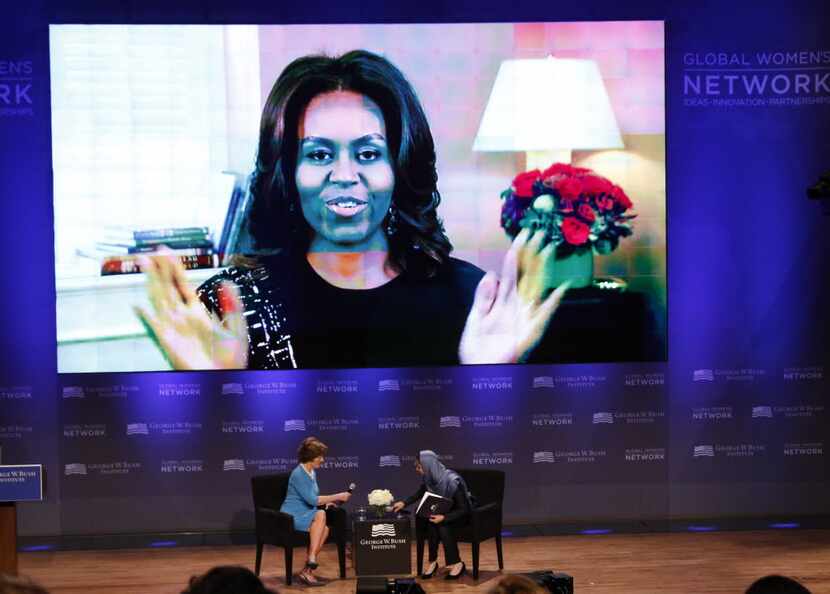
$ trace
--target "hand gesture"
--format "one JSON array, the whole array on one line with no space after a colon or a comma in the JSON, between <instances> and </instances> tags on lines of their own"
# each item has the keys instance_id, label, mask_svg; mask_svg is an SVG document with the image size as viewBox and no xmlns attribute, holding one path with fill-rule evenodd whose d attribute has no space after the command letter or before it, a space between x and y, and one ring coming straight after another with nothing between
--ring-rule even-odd
<instances>
[{"instance_id":1,"label":"hand gesture","mask_svg":"<svg viewBox=\"0 0 830 594\"><path fill-rule=\"evenodd\" d=\"M445 517L446 516L439 514L435 514L437 515L430 515L429 520L431 523L438 524L444 521Z\"/></svg>"},{"instance_id":2,"label":"hand gesture","mask_svg":"<svg viewBox=\"0 0 830 594\"><path fill-rule=\"evenodd\" d=\"M247 365L247 353L248 349L247 326L242 313L243 309L237 288L231 282L223 283L220 289L219 298L222 309L222 319L207 310L187 282L184 268L179 259L170 250L161 250L154 254L140 259L139 264L147 279L147 289L152 311L137 306L133 309L150 336L174 369L244 369Z\"/></svg>"},{"instance_id":3,"label":"hand gesture","mask_svg":"<svg viewBox=\"0 0 830 594\"><path fill-rule=\"evenodd\" d=\"M463 364L496 363L514 363L524 360L541 339L570 283L563 283L544 299L545 285L543 273L545 263L555 257L555 246L551 243L543 247L544 233L523 229L514 240L504 259L500 279L489 271L478 285L471 310L468 316L459 346L459 359Z\"/></svg>"},{"instance_id":4,"label":"hand gesture","mask_svg":"<svg viewBox=\"0 0 830 594\"><path fill-rule=\"evenodd\" d=\"M405 507L405 503L402 501L395 501L392 507L392 511L396 513L400 511Z\"/></svg>"},{"instance_id":5,"label":"hand gesture","mask_svg":"<svg viewBox=\"0 0 830 594\"><path fill-rule=\"evenodd\" d=\"M348 501L351 497L351 493L347 492L341 492L336 495L337 500L344 503Z\"/></svg>"}]
</instances>

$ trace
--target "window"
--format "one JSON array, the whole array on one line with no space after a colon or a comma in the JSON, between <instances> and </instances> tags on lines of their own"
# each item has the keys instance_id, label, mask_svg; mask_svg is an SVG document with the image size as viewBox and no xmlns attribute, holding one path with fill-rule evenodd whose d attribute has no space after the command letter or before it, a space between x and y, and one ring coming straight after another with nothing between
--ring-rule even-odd
<instances>
[{"instance_id":1,"label":"window","mask_svg":"<svg viewBox=\"0 0 830 594\"><path fill-rule=\"evenodd\" d=\"M253 64L258 64L256 27L186 26L94 26L74 25L50 27L52 125L56 274L57 280L100 275L100 260L109 248L117 251L136 229L206 226L218 237L230 194L225 172L241 160L230 155L230 145L244 147L243 163L251 163L254 155L257 105L240 117L232 99L244 93L259 99L259 84L255 77L239 75L252 71L250 62L232 73L234 62L242 63L253 55ZM235 47L231 53L227 45L247 45L248 49ZM237 141L241 132L246 141ZM255 136L249 138L252 124Z\"/></svg>"}]
</instances>

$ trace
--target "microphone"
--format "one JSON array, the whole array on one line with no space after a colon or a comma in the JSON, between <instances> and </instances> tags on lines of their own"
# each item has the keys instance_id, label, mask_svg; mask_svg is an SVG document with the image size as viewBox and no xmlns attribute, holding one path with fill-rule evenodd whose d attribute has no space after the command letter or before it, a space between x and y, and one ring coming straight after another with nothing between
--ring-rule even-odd
<instances>
[{"instance_id":1,"label":"microphone","mask_svg":"<svg viewBox=\"0 0 830 594\"><path fill-rule=\"evenodd\" d=\"M347 491L350 495L353 492L356 487L356 484L353 482L351 482L348 487Z\"/></svg>"}]
</instances>

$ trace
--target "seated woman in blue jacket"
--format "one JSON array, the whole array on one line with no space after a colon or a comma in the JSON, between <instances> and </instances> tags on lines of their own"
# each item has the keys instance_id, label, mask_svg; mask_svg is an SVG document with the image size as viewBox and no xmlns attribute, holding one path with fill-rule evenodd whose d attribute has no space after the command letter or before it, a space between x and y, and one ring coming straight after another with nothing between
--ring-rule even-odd
<instances>
[{"instance_id":1,"label":"seated woman in blue jacket","mask_svg":"<svg viewBox=\"0 0 830 594\"><path fill-rule=\"evenodd\" d=\"M294 516L294 526L297 531L309 532L308 556L305 566L298 576L301 581L308 585L314 585L319 583L312 573L318 566L317 557L329 534L325 512L320 506L325 507L349 500L351 493L342 492L331 495L320 495L316 479L316 471L323 463L328 447L314 436L303 439L298 449L299 464L290 475L286 498L281 507L281 511Z\"/></svg>"},{"instance_id":2,"label":"seated woman in blue jacket","mask_svg":"<svg viewBox=\"0 0 830 594\"><path fill-rule=\"evenodd\" d=\"M416 472L424 477L422 484L417 492L405 500L395 502L392 509L396 512L411 504L419 502L426 491L448 498L453 502L450 510L444 515L431 515L426 526L428 542L429 565L421 577L427 579L432 577L438 569L438 544L443 542L445 561L448 571L445 579L453 580L461 577L466 571L466 567L460 557L454 529L466 521L472 507L468 489L461 476L456 472L446 467L432 450L422 450L416 459L415 468Z\"/></svg>"}]
</instances>

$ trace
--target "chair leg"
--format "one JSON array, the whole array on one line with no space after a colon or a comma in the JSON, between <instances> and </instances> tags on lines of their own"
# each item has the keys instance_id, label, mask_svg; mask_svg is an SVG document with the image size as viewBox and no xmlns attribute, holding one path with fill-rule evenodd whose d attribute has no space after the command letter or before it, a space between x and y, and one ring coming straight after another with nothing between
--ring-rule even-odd
<instances>
[{"instance_id":1,"label":"chair leg","mask_svg":"<svg viewBox=\"0 0 830 594\"><path fill-rule=\"evenodd\" d=\"M346 546L345 539L342 533L338 533L337 540L338 559L339 563L340 578L345 580L346 574Z\"/></svg>"},{"instance_id":2,"label":"chair leg","mask_svg":"<svg viewBox=\"0 0 830 594\"><path fill-rule=\"evenodd\" d=\"M286 585L292 585L293 563L293 547L289 546L285 546L284 549L285 566L286 576Z\"/></svg>"},{"instance_id":3,"label":"chair leg","mask_svg":"<svg viewBox=\"0 0 830 594\"><path fill-rule=\"evenodd\" d=\"M479 576L479 562L480 544L476 539L472 543L472 554L473 574L473 578L477 580Z\"/></svg>"},{"instance_id":4,"label":"chair leg","mask_svg":"<svg viewBox=\"0 0 830 594\"><path fill-rule=\"evenodd\" d=\"M424 547L425 541L423 534L419 533L416 536L416 558L417 562L416 573L417 576L421 576L423 573Z\"/></svg>"},{"instance_id":5,"label":"chair leg","mask_svg":"<svg viewBox=\"0 0 830 594\"><path fill-rule=\"evenodd\" d=\"M497 550L498 566L500 570L504 569L503 555L502 542L502 537L500 531L495 537Z\"/></svg>"},{"instance_id":6,"label":"chair leg","mask_svg":"<svg viewBox=\"0 0 830 594\"><path fill-rule=\"evenodd\" d=\"M261 541L257 541L256 545L255 568L255 573L258 577L260 575L262 555L263 551L263 544Z\"/></svg>"}]
</instances>

